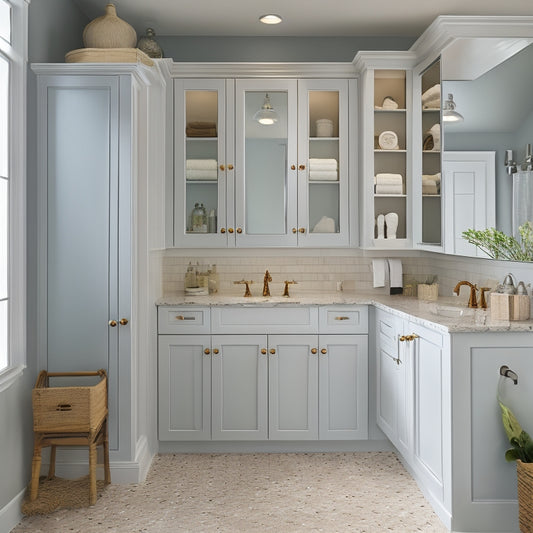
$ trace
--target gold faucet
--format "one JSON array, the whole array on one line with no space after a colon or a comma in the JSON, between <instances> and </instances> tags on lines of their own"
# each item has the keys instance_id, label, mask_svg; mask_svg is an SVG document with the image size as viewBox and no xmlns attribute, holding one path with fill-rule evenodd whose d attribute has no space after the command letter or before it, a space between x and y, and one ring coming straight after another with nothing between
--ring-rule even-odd
<instances>
[{"instance_id":1,"label":"gold faucet","mask_svg":"<svg viewBox=\"0 0 533 533\"><path fill-rule=\"evenodd\" d=\"M297 284L297 282L293 280L291 281L285 280L284 283L285 283L283 295L281 296L286 297L290 297L289 290L289 285L292 284Z\"/></svg>"},{"instance_id":2,"label":"gold faucet","mask_svg":"<svg viewBox=\"0 0 533 533\"><path fill-rule=\"evenodd\" d=\"M270 296L269 282L271 282L272 278L268 270L267 269L264 276L263 295L264 296Z\"/></svg>"},{"instance_id":3,"label":"gold faucet","mask_svg":"<svg viewBox=\"0 0 533 533\"><path fill-rule=\"evenodd\" d=\"M470 289L470 294L468 304L468 308L477 308L478 306L476 292L478 290L477 285L473 284L468 281L459 281L453 291L455 294L459 295L460 287L466 284Z\"/></svg>"}]
</instances>

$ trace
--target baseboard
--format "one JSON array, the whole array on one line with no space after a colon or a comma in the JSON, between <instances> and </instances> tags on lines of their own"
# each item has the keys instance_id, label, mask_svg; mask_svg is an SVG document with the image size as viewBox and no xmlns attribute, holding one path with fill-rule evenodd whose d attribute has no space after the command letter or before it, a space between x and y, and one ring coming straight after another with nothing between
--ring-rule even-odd
<instances>
[{"instance_id":1,"label":"baseboard","mask_svg":"<svg viewBox=\"0 0 533 533\"><path fill-rule=\"evenodd\" d=\"M16 495L9 503L0 510L0 533L8 533L22 520L23 516L21 512L22 503L26 491L25 487L21 492Z\"/></svg>"},{"instance_id":2,"label":"baseboard","mask_svg":"<svg viewBox=\"0 0 533 533\"><path fill-rule=\"evenodd\" d=\"M145 480L149 470L153 458L155 454L155 450L150 450L149 444L147 439L145 435L142 435L137 444L137 452L136 456L135 461L139 466L139 477L138 482L141 482Z\"/></svg>"}]
</instances>

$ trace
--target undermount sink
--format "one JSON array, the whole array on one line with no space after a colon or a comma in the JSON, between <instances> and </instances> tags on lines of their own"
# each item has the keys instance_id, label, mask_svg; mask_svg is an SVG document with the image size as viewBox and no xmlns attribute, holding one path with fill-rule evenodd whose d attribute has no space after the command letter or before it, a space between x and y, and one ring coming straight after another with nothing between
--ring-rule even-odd
<instances>
[{"instance_id":1,"label":"undermount sink","mask_svg":"<svg viewBox=\"0 0 533 533\"><path fill-rule=\"evenodd\" d=\"M437 304L431 311L433 314L441 316L450 318L469 317L474 315L475 309L473 308L453 306L451 305L443 305Z\"/></svg>"}]
</instances>

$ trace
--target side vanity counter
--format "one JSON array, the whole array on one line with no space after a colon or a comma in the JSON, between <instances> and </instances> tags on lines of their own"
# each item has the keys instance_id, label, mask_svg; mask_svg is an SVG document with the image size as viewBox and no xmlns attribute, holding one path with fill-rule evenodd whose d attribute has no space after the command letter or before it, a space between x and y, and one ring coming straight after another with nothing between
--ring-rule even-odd
<instances>
[{"instance_id":1,"label":"side vanity counter","mask_svg":"<svg viewBox=\"0 0 533 533\"><path fill-rule=\"evenodd\" d=\"M497 322L490 319L490 309L469 309L461 299L450 297L427 302L413 298L341 291L333 293L297 294L288 298L279 297L205 296L171 296L158 299L159 379L159 435L161 450L232 451L355 451L390 449L389 440L444 524L453 531L491 532L518 531L515 465L503 459L509 445L502 427L497 395L501 366L506 365L521 377L515 387L526 400L513 407L525 427L533 425L527 406L533 403L533 390L526 381L533 373L533 321Z\"/></svg>"}]
</instances>

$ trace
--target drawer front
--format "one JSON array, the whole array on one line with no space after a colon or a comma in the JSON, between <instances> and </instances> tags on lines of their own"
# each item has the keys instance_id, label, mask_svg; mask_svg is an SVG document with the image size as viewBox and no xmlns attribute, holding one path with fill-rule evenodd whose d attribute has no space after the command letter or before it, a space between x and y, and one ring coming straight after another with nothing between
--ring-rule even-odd
<instances>
[{"instance_id":1,"label":"drawer front","mask_svg":"<svg viewBox=\"0 0 533 533\"><path fill-rule=\"evenodd\" d=\"M197 307L186 306L182 307L158 307L158 334L206 334L210 333L210 309L207 307Z\"/></svg>"},{"instance_id":2,"label":"drawer front","mask_svg":"<svg viewBox=\"0 0 533 533\"><path fill-rule=\"evenodd\" d=\"M228 334L239 333L262 334L281 334L316 333L318 328L318 310L316 306L272 307L251 306L241 307L226 307L212 308L212 333Z\"/></svg>"},{"instance_id":3,"label":"drawer front","mask_svg":"<svg viewBox=\"0 0 533 533\"><path fill-rule=\"evenodd\" d=\"M323 333L360 334L364 334L368 333L368 306L364 305L341 305L339 306L328 306L320 307L319 312L319 333Z\"/></svg>"}]
</instances>

